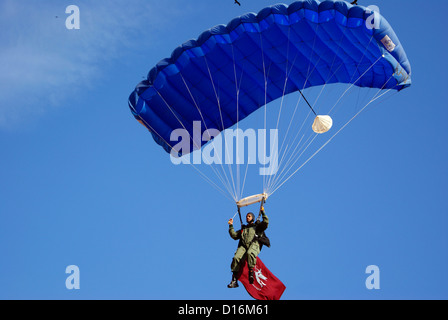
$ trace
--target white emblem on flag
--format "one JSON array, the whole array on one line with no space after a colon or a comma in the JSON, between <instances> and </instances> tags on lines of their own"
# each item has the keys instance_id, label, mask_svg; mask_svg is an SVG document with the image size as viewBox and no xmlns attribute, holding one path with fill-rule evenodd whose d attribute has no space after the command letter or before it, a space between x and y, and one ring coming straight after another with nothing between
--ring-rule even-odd
<instances>
[{"instance_id":1,"label":"white emblem on flag","mask_svg":"<svg viewBox=\"0 0 448 320\"><path fill-rule=\"evenodd\" d=\"M261 288L265 286L267 285L262 281L266 281L267 279L267 277L262 274L262 270L257 268L255 270L254 268L254 273L256 280L261 287Z\"/></svg>"}]
</instances>

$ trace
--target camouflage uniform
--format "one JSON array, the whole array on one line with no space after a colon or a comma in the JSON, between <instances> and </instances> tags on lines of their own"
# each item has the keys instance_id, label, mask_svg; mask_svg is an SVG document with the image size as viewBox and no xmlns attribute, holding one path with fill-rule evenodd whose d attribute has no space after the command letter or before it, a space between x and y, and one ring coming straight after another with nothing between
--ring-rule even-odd
<instances>
[{"instance_id":1,"label":"camouflage uniform","mask_svg":"<svg viewBox=\"0 0 448 320\"><path fill-rule=\"evenodd\" d=\"M239 271L241 261L246 255L249 269L251 269L255 267L257 257L260 251L260 245L258 241L254 240L256 233L259 237L268 226L269 220L267 216L263 210L262 212L263 221L256 221L255 223L251 223L247 225L243 225L241 230L235 232L233 225L229 225L229 233L231 237L235 240L239 240L238 246L231 264L231 269L234 273ZM251 220L254 221L255 219Z\"/></svg>"}]
</instances>

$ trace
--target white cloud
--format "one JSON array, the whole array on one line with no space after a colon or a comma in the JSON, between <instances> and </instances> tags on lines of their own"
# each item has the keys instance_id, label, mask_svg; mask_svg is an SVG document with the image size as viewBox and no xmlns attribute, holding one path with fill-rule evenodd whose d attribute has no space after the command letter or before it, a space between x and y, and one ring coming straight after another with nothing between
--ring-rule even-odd
<instances>
[{"instance_id":1,"label":"white cloud","mask_svg":"<svg viewBox=\"0 0 448 320\"><path fill-rule=\"evenodd\" d=\"M159 1L145 0L121 1L116 0L98 1L75 1L80 10L81 26L80 30L69 30L64 26L67 15L64 10L70 3L62 1L5 0L0 3L0 23L2 27L0 56L0 127L14 126L23 119L31 118L51 108L60 106L65 97L80 89L91 88L97 79L102 77L111 63L137 47L135 40L142 34L142 30L150 30L144 34L147 39L160 28L176 15L182 13L172 5L159 4Z\"/></svg>"}]
</instances>

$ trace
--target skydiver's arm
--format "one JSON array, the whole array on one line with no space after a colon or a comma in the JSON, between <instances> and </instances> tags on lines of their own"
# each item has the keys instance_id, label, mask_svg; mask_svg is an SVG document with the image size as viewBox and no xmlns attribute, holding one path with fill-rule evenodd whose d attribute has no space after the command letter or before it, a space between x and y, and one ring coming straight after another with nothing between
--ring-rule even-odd
<instances>
[{"instance_id":1,"label":"skydiver's arm","mask_svg":"<svg viewBox=\"0 0 448 320\"><path fill-rule=\"evenodd\" d=\"M260 211L262 215L262 219L263 219L260 225L261 229L265 230L268 226L269 222L269 219L265 212L264 206L263 208L262 206Z\"/></svg>"},{"instance_id":2,"label":"skydiver's arm","mask_svg":"<svg viewBox=\"0 0 448 320\"><path fill-rule=\"evenodd\" d=\"M236 232L234 229L233 224L233 219L230 219L229 222L229 235L230 235L232 239L237 240L241 237L240 236L241 232L239 231Z\"/></svg>"}]
</instances>

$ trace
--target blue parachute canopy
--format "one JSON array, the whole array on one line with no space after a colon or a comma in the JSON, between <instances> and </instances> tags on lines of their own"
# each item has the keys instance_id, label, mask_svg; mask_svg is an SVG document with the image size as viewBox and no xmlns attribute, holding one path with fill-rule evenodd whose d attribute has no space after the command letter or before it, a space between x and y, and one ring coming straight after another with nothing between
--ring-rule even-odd
<instances>
[{"instance_id":1,"label":"blue parachute canopy","mask_svg":"<svg viewBox=\"0 0 448 320\"><path fill-rule=\"evenodd\" d=\"M129 99L129 106L135 118L151 132L156 142L170 153L175 142L169 141L172 130L185 128L193 138L193 121L202 121L202 130L213 128L221 131L232 126L266 104L284 95L309 87L333 83L351 83L360 87L400 90L411 85L411 68L405 52L396 34L385 18L361 6L354 6L344 1L331 1L305 0L295 2L290 5L280 4L265 8L257 14L249 13L234 19L226 25L218 25L202 33L198 39L187 41L173 51L171 57L163 60L150 70L147 79L138 84ZM200 148L205 142L191 146L192 150Z\"/></svg>"}]
</instances>

